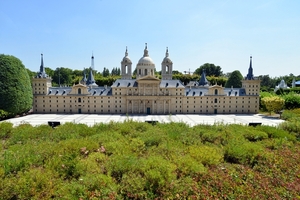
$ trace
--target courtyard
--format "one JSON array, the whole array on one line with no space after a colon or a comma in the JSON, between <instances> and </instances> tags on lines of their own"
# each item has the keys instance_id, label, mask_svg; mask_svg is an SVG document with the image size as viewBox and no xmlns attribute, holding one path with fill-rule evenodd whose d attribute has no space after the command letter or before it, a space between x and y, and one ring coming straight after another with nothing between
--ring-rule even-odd
<instances>
[{"instance_id":1,"label":"courtyard","mask_svg":"<svg viewBox=\"0 0 300 200\"><path fill-rule=\"evenodd\" d=\"M38 126L44 124L48 124L48 122L58 122L62 124L69 122L85 124L89 126L92 126L97 123L122 122L126 120L130 120L144 122L157 122L161 123L180 122L186 123L190 126L194 126L200 124L205 124L209 125L218 124L241 124L245 125L260 123L263 125L273 126L277 126L284 121L276 117L267 116L260 114L249 114L251 115L244 114L216 115L183 114L167 115L137 115L97 114L30 114L30 115L19 117L9 119L4 121L13 123L14 126L17 126L21 124L28 123L34 126Z\"/></svg>"}]
</instances>

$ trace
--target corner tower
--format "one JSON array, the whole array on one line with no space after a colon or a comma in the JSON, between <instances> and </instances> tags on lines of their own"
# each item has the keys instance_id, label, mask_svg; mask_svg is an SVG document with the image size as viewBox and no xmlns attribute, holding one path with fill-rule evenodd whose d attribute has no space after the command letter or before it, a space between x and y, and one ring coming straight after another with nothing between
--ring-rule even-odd
<instances>
[{"instance_id":1,"label":"corner tower","mask_svg":"<svg viewBox=\"0 0 300 200\"><path fill-rule=\"evenodd\" d=\"M41 54L41 64L40 69L36 76L32 78L32 84L33 94L36 95L43 95L47 94L50 87L52 87L52 82L51 84L52 79L46 74L43 59L43 54Z\"/></svg>"},{"instance_id":2,"label":"corner tower","mask_svg":"<svg viewBox=\"0 0 300 200\"><path fill-rule=\"evenodd\" d=\"M250 64L248 69L248 73L244 80L242 80L242 87L245 89L246 95L250 95L259 96L260 92L260 80L256 79L253 74L252 61L252 56L250 56Z\"/></svg>"},{"instance_id":3,"label":"corner tower","mask_svg":"<svg viewBox=\"0 0 300 200\"><path fill-rule=\"evenodd\" d=\"M128 56L128 51L126 46L125 56L121 62L121 79L132 79L132 62Z\"/></svg>"},{"instance_id":4,"label":"corner tower","mask_svg":"<svg viewBox=\"0 0 300 200\"><path fill-rule=\"evenodd\" d=\"M162 80L172 80L173 63L169 57L168 48L167 46L165 58L163 60L161 64L161 70Z\"/></svg>"}]
</instances>

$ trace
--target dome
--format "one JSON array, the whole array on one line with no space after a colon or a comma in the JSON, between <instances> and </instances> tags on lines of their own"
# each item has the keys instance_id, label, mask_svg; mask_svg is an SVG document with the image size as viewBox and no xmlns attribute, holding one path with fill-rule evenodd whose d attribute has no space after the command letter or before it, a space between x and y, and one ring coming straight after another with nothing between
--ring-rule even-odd
<instances>
[{"instance_id":1,"label":"dome","mask_svg":"<svg viewBox=\"0 0 300 200\"><path fill-rule=\"evenodd\" d=\"M130 63L132 63L131 59L127 56L125 56L122 61L123 62L132 64Z\"/></svg>"},{"instance_id":2,"label":"dome","mask_svg":"<svg viewBox=\"0 0 300 200\"><path fill-rule=\"evenodd\" d=\"M144 50L144 54L142 58L138 61L137 66L138 67L147 68L151 67L149 68L153 69L155 68L155 65L153 61L149 56L147 48L147 42Z\"/></svg>"},{"instance_id":3,"label":"dome","mask_svg":"<svg viewBox=\"0 0 300 200\"><path fill-rule=\"evenodd\" d=\"M151 66L155 67L155 65L153 61L150 57L146 56L147 57L143 57L139 60L137 65L146 66Z\"/></svg>"},{"instance_id":4,"label":"dome","mask_svg":"<svg viewBox=\"0 0 300 200\"><path fill-rule=\"evenodd\" d=\"M172 63L171 59L167 57L165 57L163 61L163 63Z\"/></svg>"},{"instance_id":5,"label":"dome","mask_svg":"<svg viewBox=\"0 0 300 200\"><path fill-rule=\"evenodd\" d=\"M124 58L122 59L122 63L127 63L132 64L131 60L128 55L128 52L127 47L126 45L126 49Z\"/></svg>"}]
</instances>

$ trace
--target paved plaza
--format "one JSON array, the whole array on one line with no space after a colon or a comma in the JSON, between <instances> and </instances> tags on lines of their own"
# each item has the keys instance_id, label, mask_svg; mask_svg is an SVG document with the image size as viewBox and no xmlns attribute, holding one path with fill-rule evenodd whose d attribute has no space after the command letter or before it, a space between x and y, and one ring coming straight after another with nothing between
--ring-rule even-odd
<instances>
[{"instance_id":1,"label":"paved plaza","mask_svg":"<svg viewBox=\"0 0 300 200\"><path fill-rule=\"evenodd\" d=\"M156 121L161 123L178 122L183 122L191 126L199 124L203 124L212 125L217 123L230 124L240 124L247 125L250 123L260 123L263 125L273 126L277 126L284 121L280 119L259 114L247 115L238 114L226 115L203 115L193 114L159 115L127 115L91 114L33 114L25 116L6 120L4 121L10 122L17 126L23 123L28 123L34 126L37 126L43 124L48 124L48 121L58 121L62 124L68 122L87 124L88 126L92 126L97 123L108 123L112 121L117 122L122 122L126 120L131 120L143 122L148 121Z\"/></svg>"}]
</instances>

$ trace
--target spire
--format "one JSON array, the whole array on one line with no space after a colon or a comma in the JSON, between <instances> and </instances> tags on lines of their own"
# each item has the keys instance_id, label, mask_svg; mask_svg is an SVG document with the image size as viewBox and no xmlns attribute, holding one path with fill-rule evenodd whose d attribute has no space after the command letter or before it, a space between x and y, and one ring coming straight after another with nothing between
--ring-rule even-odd
<instances>
[{"instance_id":1,"label":"spire","mask_svg":"<svg viewBox=\"0 0 300 200\"><path fill-rule=\"evenodd\" d=\"M41 54L41 61L40 70L37 75L36 77L39 78L47 78L48 76L45 71L45 69L43 59L43 54Z\"/></svg>"},{"instance_id":2,"label":"spire","mask_svg":"<svg viewBox=\"0 0 300 200\"><path fill-rule=\"evenodd\" d=\"M43 54L41 54L41 61L40 72L45 73L45 70L43 60Z\"/></svg>"},{"instance_id":3,"label":"spire","mask_svg":"<svg viewBox=\"0 0 300 200\"><path fill-rule=\"evenodd\" d=\"M90 69L88 78L86 82L86 85L97 86L97 83L96 85L95 81L93 74L93 71L91 67Z\"/></svg>"},{"instance_id":4,"label":"spire","mask_svg":"<svg viewBox=\"0 0 300 200\"><path fill-rule=\"evenodd\" d=\"M166 57L169 57L168 48L167 46L166 49Z\"/></svg>"},{"instance_id":5,"label":"spire","mask_svg":"<svg viewBox=\"0 0 300 200\"><path fill-rule=\"evenodd\" d=\"M252 56L250 56L250 65L248 70L248 74L247 75L246 80L254 80L253 72L252 63Z\"/></svg>"},{"instance_id":6,"label":"spire","mask_svg":"<svg viewBox=\"0 0 300 200\"><path fill-rule=\"evenodd\" d=\"M149 56L147 48L147 43L145 43L144 56L144 57L148 57Z\"/></svg>"},{"instance_id":7,"label":"spire","mask_svg":"<svg viewBox=\"0 0 300 200\"><path fill-rule=\"evenodd\" d=\"M91 63L91 67L93 71L94 69L94 57L92 52Z\"/></svg>"},{"instance_id":8,"label":"spire","mask_svg":"<svg viewBox=\"0 0 300 200\"><path fill-rule=\"evenodd\" d=\"M128 55L128 52L127 47L126 45L125 57L129 56Z\"/></svg>"},{"instance_id":9,"label":"spire","mask_svg":"<svg viewBox=\"0 0 300 200\"><path fill-rule=\"evenodd\" d=\"M199 82L199 86L207 86L208 84L208 82L206 78L205 68L202 72L202 74Z\"/></svg>"}]
</instances>

